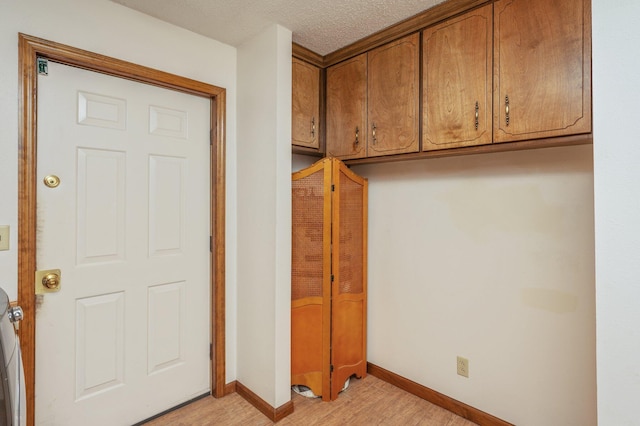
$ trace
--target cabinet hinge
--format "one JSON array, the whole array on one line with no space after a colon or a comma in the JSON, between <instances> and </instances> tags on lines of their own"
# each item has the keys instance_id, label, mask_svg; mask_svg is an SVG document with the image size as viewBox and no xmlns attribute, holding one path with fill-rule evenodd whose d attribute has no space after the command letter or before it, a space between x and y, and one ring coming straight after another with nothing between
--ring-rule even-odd
<instances>
[{"instance_id":1,"label":"cabinet hinge","mask_svg":"<svg viewBox=\"0 0 640 426\"><path fill-rule=\"evenodd\" d=\"M331 282L334 282L334 276L332 273L331 278Z\"/></svg>"},{"instance_id":2,"label":"cabinet hinge","mask_svg":"<svg viewBox=\"0 0 640 426\"><path fill-rule=\"evenodd\" d=\"M331 186L331 191L334 192L335 192L335 186L333 183Z\"/></svg>"},{"instance_id":3,"label":"cabinet hinge","mask_svg":"<svg viewBox=\"0 0 640 426\"><path fill-rule=\"evenodd\" d=\"M332 365L330 365L330 371L332 374L334 370L334 366Z\"/></svg>"}]
</instances>

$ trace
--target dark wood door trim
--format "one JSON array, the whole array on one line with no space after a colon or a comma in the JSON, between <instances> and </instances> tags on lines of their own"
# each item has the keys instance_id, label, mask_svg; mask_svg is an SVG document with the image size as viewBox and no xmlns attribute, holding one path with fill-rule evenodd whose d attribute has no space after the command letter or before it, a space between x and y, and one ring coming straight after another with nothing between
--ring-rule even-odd
<instances>
[{"instance_id":1,"label":"dark wood door trim","mask_svg":"<svg viewBox=\"0 0 640 426\"><path fill-rule=\"evenodd\" d=\"M211 253L211 278L212 312L211 337L213 344L211 372L212 395L222 397L225 393L225 153L226 89L87 51L19 33L19 159L18 242L18 301L24 312L24 320L20 332L27 398L27 425L34 425L35 416L35 307L34 273L36 269L36 235L37 213L36 203L37 115L37 58L41 57L64 64L208 98L211 102L211 203L211 225L213 242Z\"/></svg>"}]
</instances>

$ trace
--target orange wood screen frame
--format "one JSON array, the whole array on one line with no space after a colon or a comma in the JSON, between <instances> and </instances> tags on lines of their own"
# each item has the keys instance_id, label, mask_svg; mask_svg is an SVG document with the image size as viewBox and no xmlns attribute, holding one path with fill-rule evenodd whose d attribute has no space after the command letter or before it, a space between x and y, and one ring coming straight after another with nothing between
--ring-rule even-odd
<instances>
[{"instance_id":1,"label":"orange wood screen frame","mask_svg":"<svg viewBox=\"0 0 640 426\"><path fill-rule=\"evenodd\" d=\"M358 378L366 376L366 305L367 279L367 223L368 181L352 172L338 159L329 157L318 161L307 168L292 174L292 182L306 178L319 172L323 174L322 195L323 199L322 220L322 296L311 296L292 300L292 323L291 384L308 386L316 395L321 395L323 401L335 400L343 387L346 379L355 374ZM338 289L341 282L339 268L340 250L337 241L341 240L339 199L341 174L362 187L362 284L362 292L357 295L349 294L341 295ZM337 303L342 306L354 301L362 303L362 328L354 333L360 337L362 345L354 348L336 347L335 335L339 334L343 336L352 334L343 330L352 330L351 316L343 318L347 323L337 321L336 310ZM316 340L321 337L322 354L318 354L307 344L309 336L302 333L309 333L309 327L296 328L295 320L311 323L320 320L322 325L313 330L321 329L321 336L311 336ZM313 365L321 357L322 370L303 370L305 358L313 359ZM352 354L361 354L363 358L352 364L345 363L343 355L348 352L350 361L354 358ZM336 357L338 351L341 356Z\"/></svg>"},{"instance_id":2,"label":"orange wood screen frame","mask_svg":"<svg viewBox=\"0 0 640 426\"><path fill-rule=\"evenodd\" d=\"M315 394L322 395L323 401L330 401L330 384L331 376L330 365L331 335L331 311L326 305L331 298L331 248L330 244L331 236L331 219L332 215L331 202L331 192L332 168L330 159L324 158L307 168L292 174L292 182L302 179L320 171L323 176L323 186L322 237L323 244L322 263L322 297L304 298L292 302L291 310L293 315L295 311L301 311L303 315L308 315L309 311L304 310L314 306L319 306L321 310L322 370L300 374L296 374L297 360L302 357L311 356L308 352L304 352L305 347L299 352L295 352L295 324L292 324L292 360L291 364L292 372L292 384L305 385L312 389Z\"/></svg>"},{"instance_id":3,"label":"orange wood screen frame","mask_svg":"<svg viewBox=\"0 0 640 426\"><path fill-rule=\"evenodd\" d=\"M331 363L332 367L330 390L331 400L337 399L347 379L355 374L356 378L365 378L367 371L367 357L366 353L367 331L367 256L368 234L368 180L354 173L341 161L334 158L332 162L332 185L335 189L332 193L332 218L331 222L332 234L332 273L335 279L331 283ZM361 269L362 288L359 293L344 293L339 289L344 280L341 274L341 268L342 246L341 239L345 237L342 230L342 216L341 199L348 195L343 193L341 175L361 187L362 218L361 227L362 260ZM357 322L361 320L361 330L355 329ZM338 335L343 336L342 347L338 342ZM348 336L354 339L345 342L344 336ZM353 310L359 303L361 307L360 310Z\"/></svg>"},{"instance_id":4,"label":"orange wood screen frame","mask_svg":"<svg viewBox=\"0 0 640 426\"><path fill-rule=\"evenodd\" d=\"M20 328L20 335L25 376L27 401L27 425L33 425L35 421L35 302L34 273L36 269L36 218L37 101L37 58L41 57L64 64L207 98L211 103L211 200L211 227L213 234L211 265L211 339L213 346L211 373L212 396L221 397L225 395L225 149L226 89L79 49L19 33L19 160L18 241L18 301L24 312L24 320Z\"/></svg>"}]
</instances>

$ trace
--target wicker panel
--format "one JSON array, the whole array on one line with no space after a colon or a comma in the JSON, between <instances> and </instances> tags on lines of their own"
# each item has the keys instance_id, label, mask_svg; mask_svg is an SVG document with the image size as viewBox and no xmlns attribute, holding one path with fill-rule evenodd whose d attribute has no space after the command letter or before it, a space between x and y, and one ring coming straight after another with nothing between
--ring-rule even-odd
<instances>
[{"instance_id":1,"label":"wicker panel","mask_svg":"<svg viewBox=\"0 0 640 426\"><path fill-rule=\"evenodd\" d=\"M339 215L340 219L339 228L339 290L341 294L347 293L358 294L363 292L363 186L352 180L341 171L339 186Z\"/></svg>"},{"instance_id":2,"label":"wicker panel","mask_svg":"<svg viewBox=\"0 0 640 426\"><path fill-rule=\"evenodd\" d=\"M323 273L323 208L324 204L323 191L324 171L320 170L308 176L292 182L292 288L291 299L295 300L308 297L322 297Z\"/></svg>"}]
</instances>

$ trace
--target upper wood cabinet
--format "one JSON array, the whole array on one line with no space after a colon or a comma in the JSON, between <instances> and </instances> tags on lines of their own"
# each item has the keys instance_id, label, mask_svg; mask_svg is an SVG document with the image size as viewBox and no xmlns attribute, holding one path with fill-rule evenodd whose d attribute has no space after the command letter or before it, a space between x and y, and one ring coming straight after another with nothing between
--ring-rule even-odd
<instances>
[{"instance_id":1,"label":"upper wood cabinet","mask_svg":"<svg viewBox=\"0 0 640 426\"><path fill-rule=\"evenodd\" d=\"M345 159L379 156L419 151L419 34L414 34L384 45L327 69L326 114L327 118L326 137L327 154Z\"/></svg>"},{"instance_id":2,"label":"upper wood cabinet","mask_svg":"<svg viewBox=\"0 0 640 426\"><path fill-rule=\"evenodd\" d=\"M499 0L494 3L494 142L506 142L587 133L591 132L591 0Z\"/></svg>"},{"instance_id":3,"label":"upper wood cabinet","mask_svg":"<svg viewBox=\"0 0 640 426\"><path fill-rule=\"evenodd\" d=\"M320 145L319 130L320 132L320 69L310 64L293 57L292 62L292 144L299 146L319 149Z\"/></svg>"},{"instance_id":4,"label":"upper wood cabinet","mask_svg":"<svg viewBox=\"0 0 640 426\"><path fill-rule=\"evenodd\" d=\"M591 56L591 0L450 0L351 45L311 62L324 69L320 103L323 118L321 151L354 164L490 152L592 143ZM308 135L314 113L297 114L294 104L294 122L300 122L300 133ZM313 146L302 142L293 142L300 146Z\"/></svg>"},{"instance_id":5,"label":"upper wood cabinet","mask_svg":"<svg viewBox=\"0 0 640 426\"><path fill-rule=\"evenodd\" d=\"M326 147L327 155L344 159L366 157L367 137L367 55L366 53L328 68L326 78Z\"/></svg>"},{"instance_id":6,"label":"upper wood cabinet","mask_svg":"<svg viewBox=\"0 0 640 426\"><path fill-rule=\"evenodd\" d=\"M474 145L491 144L492 138L492 6L488 5L427 29L423 33L423 95L422 99L423 109L423 150L430 150Z\"/></svg>"},{"instance_id":7,"label":"upper wood cabinet","mask_svg":"<svg viewBox=\"0 0 640 426\"><path fill-rule=\"evenodd\" d=\"M419 44L419 34L414 34L387 44L368 52L368 123L370 135L367 156L376 156L414 152L419 151L419 57L420 53Z\"/></svg>"}]
</instances>

